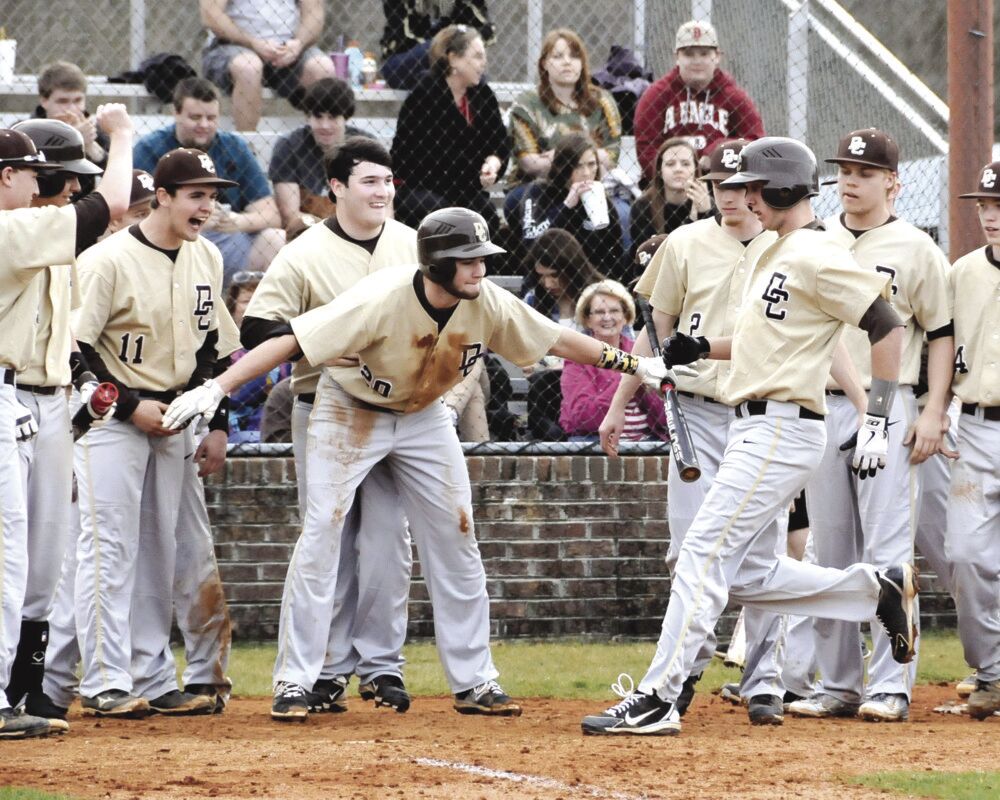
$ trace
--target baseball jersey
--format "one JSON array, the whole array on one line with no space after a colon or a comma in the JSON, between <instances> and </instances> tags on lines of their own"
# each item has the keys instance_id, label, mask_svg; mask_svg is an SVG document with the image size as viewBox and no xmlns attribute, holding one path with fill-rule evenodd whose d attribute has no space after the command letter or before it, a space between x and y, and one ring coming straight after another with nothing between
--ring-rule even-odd
<instances>
[{"instance_id":1,"label":"baseball jersey","mask_svg":"<svg viewBox=\"0 0 1000 800\"><path fill-rule=\"evenodd\" d=\"M69 313L80 306L79 282L76 268L74 264L52 266L37 276L39 300L35 337L32 355L27 366L18 376L18 383L33 386L67 386L71 381L69 357L72 347L72 336L69 324ZM52 324L56 320L60 320L62 324Z\"/></svg>"},{"instance_id":2,"label":"baseball jersey","mask_svg":"<svg viewBox=\"0 0 1000 800\"><path fill-rule=\"evenodd\" d=\"M412 265L387 268L366 277L331 302L290 321L306 360L318 365L345 355L359 354L360 367L332 367L332 377L352 396L367 403L400 412L415 412L427 407L464 378L488 349L521 366L532 364L551 349L565 328L536 312L512 294L484 280L477 300L461 300L441 328L426 300L417 292L424 276Z\"/></svg>"},{"instance_id":3,"label":"baseball jersey","mask_svg":"<svg viewBox=\"0 0 1000 800\"><path fill-rule=\"evenodd\" d=\"M778 239L757 255L733 334L730 373L722 388L722 400L732 406L749 399L770 399L796 403L818 414L826 414L825 389L835 346L844 323L856 326L878 296L890 299L891 284L888 275L862 268L845 248L835 243L825 231L802 227Z\"/></svg>"},{"instance_id":4,"label":"baseball jersey","mask_svg":"<svg viewBox=\"0 0 1000 800\"><path fill-rule=\"evenodd\" d=\"M843 225L839 214L824 221L828 233L834 241L847 248L862 267L889 276L891 283L891 302L893 309L905 325L903 350L899 378L899 385L915 385L918 381L924 334L945 327L951 322L947 273L949 265L945 255L927 234L904 220L896 219L862 233L857 237ZM843 334L843 339L866 390L871 386L871 348L867 333L857 328L846 328Z\"/></svg>"},{"instance_id":5,"label":"baseball jersey","mask_svg":"<svg viewBox=\"0 0 1000 800\"><path fill-rule=\"evenodd\" d=\"M120 231L84 252L78 259L82 304L73 315L73 330L78 340L92 345L114 379L134 390L163 391L181 389L188 383L197 364L196 355L210 331L218 331L218 307L223 274L221 255L215 246L203 238L181 244L174 261L164 253L140 241L130 229Z\"/></svg>"},{"instance_id":6,"label":"baseball jersey","mask_svg":"<svg viewBox=\"0 0 1000 800\"><path fill-rule=\"evenodd\" d=\"M949 274L952 295L956 353L952 391L962 402L986 406L1000 406L1000 260L995 259L988 246L974 251L956 261Z\"/></svg>"},{"instance_id":7,"label":"baseball jersey","mask_svg":"<svg viewBox=\"0 0 1000 800\"><path fill-rule=\"evenodd\" d=\"M698 221L677 229L657 251L643 276L656 273L650 300L653 308L678 318L678 331L694 336L721 337L732 335L752 260L748 260L748 248L726 232L715 218ZM703 359L692 366L697 370L697 377L678 377L677 388L714 399L721 399L721 385L729 370L729 364L723 361ZM763 232L751 243L755 249L763 249L778 238L773 232Z\"/></svg>"},{"instance_id":8,"label":"baseball jersey","mask_svg":"<svg viewBox=\"0 0 1000 800\"><path fill-rule=\"evenodd\" d=\"M285 322L328 303L368 274L389 266L417 263L416 231L390 218L385 223L373 253L333 232L324 224L314 225L293 241L282 248L265 273L246 310L246 316ZM321 370L300 359L292 369L292 389L294 394L315 392Z\"/></svg>"},{"instance_id":9,"label":"baseball jersey","mask_svg":"<svg viewBox=\"0 0 1000 800\"><path fill-rule=\"evenodd\" d=\"M5 331L0 338L0 366L20 371L29 364L34 344L41 287L36 278L39 271L54 264L71 264L75 257L77 213L73 207L49 207L0 211L0 317L0 330Z\"/></svg>"}]
</instances>

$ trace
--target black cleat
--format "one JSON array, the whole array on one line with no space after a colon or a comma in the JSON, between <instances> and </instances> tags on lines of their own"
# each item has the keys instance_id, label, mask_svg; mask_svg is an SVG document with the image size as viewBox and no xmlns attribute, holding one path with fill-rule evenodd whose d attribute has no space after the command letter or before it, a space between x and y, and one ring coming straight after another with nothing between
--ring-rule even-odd
<instances>
[{"instance_id":1,"label":"black cleat","mask_svg":"<svg viewBox=\"0 0 1000 800\"><path fill-rule=\"evenodd\" d=\"M748 702L748 712L749 720L752 725L783 725L784 711L783 698L773 695L762 694L751 697Z\"/></svg>"},{"instance_id":2,"label":"black cleat","mask_svg":"<svg viewBox=\"0 0 1000 800\"><path fill-rule=\"evenodd\" d=\"M275 689L271 712L272 719L279 721L305 721L309 712L309 706L305 690L299 685L288 682L278 682Z\"/></svg>"},{"instance_id":3,"label":"black cleat","mask_svg":"<svg viewBox=\"0 0 1000 800\"><path fill-rule=\"evenodd\" d=\"M612 685L613 690L624 699L600 714L587 716L582 721L581 726L584 734L593 735L678 735L681 728L680 716L674 704L661 700L656 694L645 694L633 691L631 678L626 675L620 675L617 683ZM622 687L623 678L628 678L628 691Z\"/></svg>"},{"instance_id":4,"label":"black cleat","mask_svg":"<svg viewBox=\"0 0 1000 800\"><path fill-rule=\"evenodd\" d=\"M348 680L348 676L335 676L334 678L317 680L311 691L307 692L308 710L313 713L342 713L348 710L346 695Z\"/></svg>"},{"instance_id":5,"label":"black cleat","mask_svg":"<svg viewBox=\"0 0 1000 800\"><path fill-rule=\"evenodd\" d=\"M503 716L521 716L522 708L506 694L495 680L491 680L472 689L455 694L453 706L458 713Z\"/></svg>"},{"instance_id":6,"label":"black cleat","mask_svg":"<svg viewBox=\"0 0 1000 800\"><path fill-rule=\"evenodd\" d=\"M919 590L918 573L912 565L905 563L877 573L880 591L876 612L877 617L889 636L893 660L904 665L914 658L916 639L918 635L915 611L915 601Z\"/></svg>"},{"instance_id":7,"label":"black cleat","mask_svg":"<svg viewBox=\"0 0 1000 800\"><path fill-rule=\"evenodd\" d=\"M206 694L196 694L175 689L149 701L149 706L152 712L172 716L183 716L206 715L212 714L215 710L216 702L215 696L210 696Z\"/></svg>"},{"instance_id":8,"label":"black cleat","mask_svg":"<svg viewBox=\"0 0 1000 800\"><path fill-rule=\"evenodd\" d=\"M390 674L377 675L366 682L360 684L359 691L361 698L365 700L374 700L376 707L386 706L394 709L399 713L407 712L411 701L400 676Z\"/></svg>"}]
</instances>

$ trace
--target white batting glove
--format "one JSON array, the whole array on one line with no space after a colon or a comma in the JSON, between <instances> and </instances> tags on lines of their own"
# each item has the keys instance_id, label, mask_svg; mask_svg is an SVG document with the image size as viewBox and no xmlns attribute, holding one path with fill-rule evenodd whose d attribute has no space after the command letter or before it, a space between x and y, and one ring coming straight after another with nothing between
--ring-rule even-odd
<instances>
[{"instance_id":1,"label":"white batting glove","mask_svg":"<svg viewBox=\"0 0 1000 800\"><path fill-rule=\"evenodd\" d=\"M693 377L698 373L691 368L679 365L672 368L668 368L662 358L638 356L639 366L635 374L642 379L644 384L654 389L659 390L662 381L666 380L676 385L678 376L685 377Z\"/></svg>"},{"instance_id":2,"label":"white batting glove","mask_svg":"<svg viewBox=\"0 0 1000 800\"><path fill-rule=\"evenodd\" d=\"M888 419L884 416L866 413L861 427L858 432L852 465L853 471L862 479L875 476L878 470L886 466L888 447Z\"/></svg>"},{"instance_id":3,"label":"white batting glove","mask_svg":"<svg viewBox=\"0 0 1000 800\"><path fill-rule=\"evenodd\" d=\"M15 423L15 430L16 440L20 442L25 442L29 441L37 434L38 430L37 422L31 410L16 400Z\"/></svg>"},{"instance_id":4,"label":"white batting glove","mask_svg":"<svg viewBox=\"0 0 1000 800\"><path fill-rule=\"evenodd\" d=\"M210 379L200 386L183 393L173 401L163 415L162 426L169 430L178 430L184 428L195 416L209 417L214 414L219 404L227 394L216 381Z\"/></svg>"}]
</instances>

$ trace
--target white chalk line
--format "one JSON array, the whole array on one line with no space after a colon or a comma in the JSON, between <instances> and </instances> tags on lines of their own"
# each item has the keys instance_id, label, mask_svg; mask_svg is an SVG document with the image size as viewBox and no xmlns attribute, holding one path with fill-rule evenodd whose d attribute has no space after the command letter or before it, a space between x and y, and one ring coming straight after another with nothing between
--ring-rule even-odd
<instances>
[{"instance_id":1,"label":"white chalk line","mask_svg":"<svg viewBox=\"0 0 1000 800\"><path fill-rule=\"evenodd\" d=\"M448 769L473 775L529 785L534 787L555 790L573 795L611 800L647 800L646 795L635 795L614 791L609 791L596 786L581 784L570 784L548 777L530 775L440 759L422 757L414 758L415 763L425 766Z\"/></svg>"}]
</instances>

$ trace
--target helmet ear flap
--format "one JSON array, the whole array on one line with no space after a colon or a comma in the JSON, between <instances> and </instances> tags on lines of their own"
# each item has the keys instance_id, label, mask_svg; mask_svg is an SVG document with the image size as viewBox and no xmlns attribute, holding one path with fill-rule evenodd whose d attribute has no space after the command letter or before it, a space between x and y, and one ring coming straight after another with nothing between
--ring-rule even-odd
<instances>
[{"instance_id":1,"label":"helmet ear flap","mask_svg":"<svg viewBox=\"0 0 1000 800\"><path fill-rule=\"evenodd\" d=\"M39 197L44 199L54 197L62 192L69 176L65 172L59 171L50 172L37 173L37 180L39 191Z\"/></svg>"}]
</instances>

